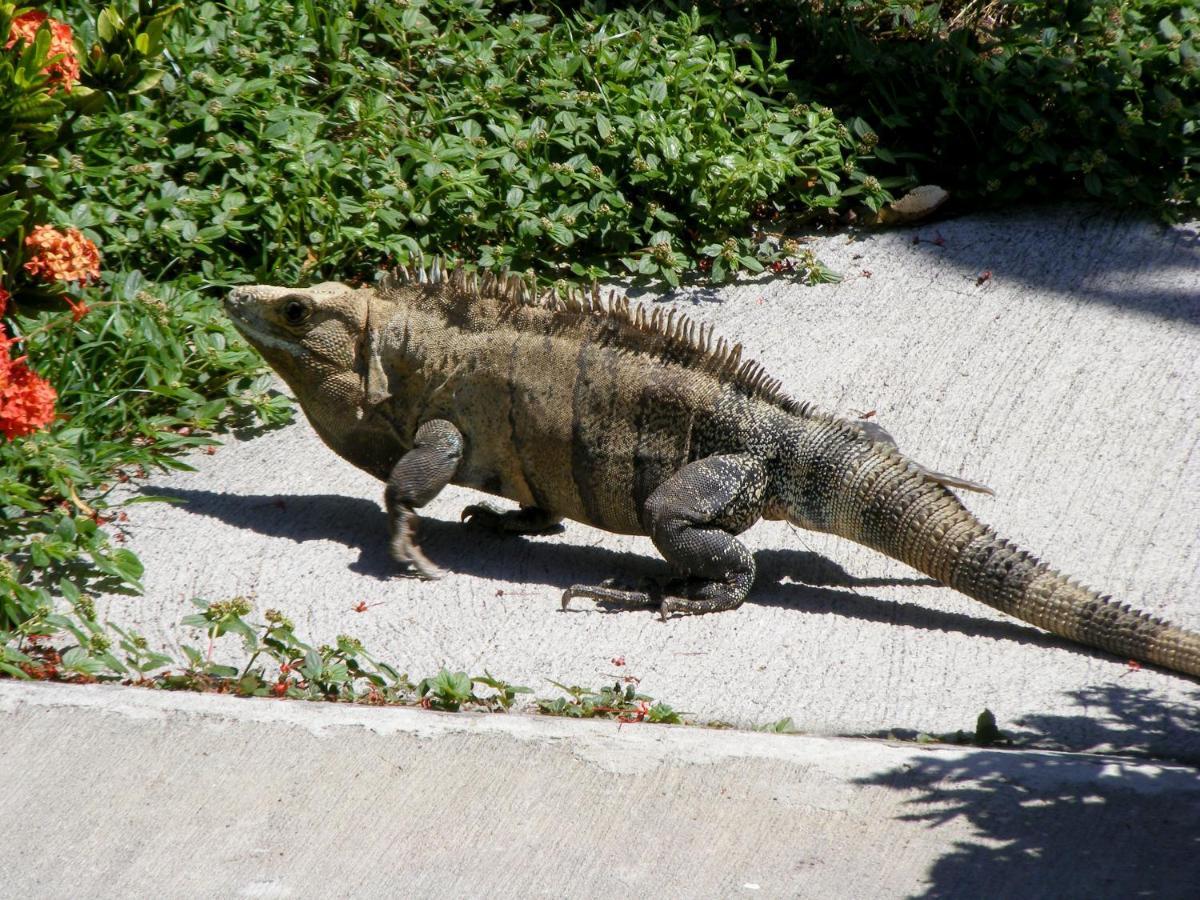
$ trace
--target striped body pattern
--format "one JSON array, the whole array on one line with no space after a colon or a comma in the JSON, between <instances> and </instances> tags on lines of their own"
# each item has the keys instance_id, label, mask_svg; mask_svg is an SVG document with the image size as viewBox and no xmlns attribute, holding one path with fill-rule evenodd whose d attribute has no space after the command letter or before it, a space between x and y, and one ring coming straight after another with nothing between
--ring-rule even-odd
<instances>
[{"instance_id":1,"label":"striped body pattern","mask_svg":"<svg viewBox=\"0 0 1200 900\"><path fill-rule=\"evenodd\" d=\"M473 288L465 278L399 288L403 313L390 318L379 339L391 398L382 409L400 436L413 435L421 422L443 418L458 424L467 446L455 482L617 533L646 533L640 513L649 494L687 463L724 451L774 456L781 424L799 407L785 398L756 364L741 361L741 347L713 341L710 332L671 314L651 313L617 299L544 297L534 302L471 302L479 290L487 297L495 290L487 280ZM510 297L521 288L510 284Z\"/></svg>"}]
</instances>

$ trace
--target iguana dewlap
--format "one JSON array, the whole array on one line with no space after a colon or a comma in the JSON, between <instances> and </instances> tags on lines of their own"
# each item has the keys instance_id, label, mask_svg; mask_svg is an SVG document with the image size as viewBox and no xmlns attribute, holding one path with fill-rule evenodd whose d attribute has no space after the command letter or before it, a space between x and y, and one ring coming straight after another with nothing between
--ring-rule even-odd
<instances>
[{"instance_id":1,"label":"iguana dewlap","mask_svg":"<svg viewBox=\"0 0 1200 900\"><path fill-rule=\"evenodd\" d=\"M661 613L707 613L740 606L755 580L755 560L737 536L763 517L836 534L881 551L999 610L1077 642L1200 676L1200 637L1082 587L996 535L969 512L947 486L980 487L932 472L906 459L878 426L838 418L786 397L777 381L733 345L685 317L599 294L531 297L520 279L442 271L437 262L430 269L361 288L330 282L307 288L256 286L232 290L225 307L238 328L288 383L316 431L335 452L384 481L393 555L429 578L438 574L415 543L416 512L450 482L512 499L521 509L506 513L470 506L463 517L507 532L543 532L565 517L618 533L646 534L681 577L678 589L661 599ZM604 585L571 587L563 595L624 604L649 604L649 593Z\"/></svg>"}]
</instances>

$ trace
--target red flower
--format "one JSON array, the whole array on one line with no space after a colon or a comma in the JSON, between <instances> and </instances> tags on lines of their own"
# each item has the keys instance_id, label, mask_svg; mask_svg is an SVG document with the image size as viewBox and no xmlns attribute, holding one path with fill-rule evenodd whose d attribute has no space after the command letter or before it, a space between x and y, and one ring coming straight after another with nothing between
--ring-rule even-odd
<instances>
[{"instance_id":1,"label":"red flower","mask_svg":"<svg viewBox=\"0 0 1200 900\"><path fill-rule=\"evenodd\" d=\"M70 308L72 313L72 318L74 322L80 321L91 309L84 300L74 301L68 296L63 298Z\"/></svg>"},{"instance_id":2,"label":"red flower","mask_svg":"<svg viewBox=\"0 0 1200 900\"><path fill-rule=\"evenodd\" d=\"M30 275L44 281L85 282L90 278L98 278L100 257L96 245L75 228L70 228L60 231L48 225L38 225L25 240L25 244L31 255L23 266Z\"/></svg>"},{"instance_id":3,"label":"red flower","mask_svg":"<svg viewBox=\"0 0 1200 900\"><path fill-rule=\"evenodd\" d=\"M4 315L6 308L11 296L9 292L0 286L0 316Z\"/></svg>"},{"instance_id":4,"label":"red flower","mask_svg":"<svg viewBox=\"0 0 1200 900\"><path fill-rule=\"evenodd\" d=\"M67 24L48 17L46 13L39 11L30 11L12 19L8 39L3 49L11 49L20 39L28 46L34 42L37 33L43 24L48 22L51 34L49 53L49 62L43 72L50 78L52 92L60 84L68 93L79 78L80 65L75 53L72 30Z\"/></svg>"},{"instance_id":5,"label":"red flower","mask_svg":"<svg viewBox=\"0 0 1200 900\"><path fill-rule=\"evenodd\" d=\"M0 326L0 432L9 440L26 435L46 426L53 420L56 392L50 384L28 368L25 357L10 358L9 347L17 341L6 337L2 326Z\"/></svg>"}]
</instances>

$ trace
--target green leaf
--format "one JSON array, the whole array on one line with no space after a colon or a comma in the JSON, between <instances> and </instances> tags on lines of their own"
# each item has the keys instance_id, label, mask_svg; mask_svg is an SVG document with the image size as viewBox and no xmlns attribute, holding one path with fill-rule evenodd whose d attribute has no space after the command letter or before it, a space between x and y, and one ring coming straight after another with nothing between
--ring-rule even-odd
<instances>
[{"instance_id":1,"label":"green leaf","mask_svg":"<svg viewBox=\"0 0 1200 900\"><path fill-rule=\"evenodd\" d=\"M121 25L121 21L115 7L110 7L101 11L97 18L97 34L102 42L109 44L113 42Z\"/></svg>"},{"instance_id":2,"label":"green leaf","mask_svg":"<svg viewBox=\"0 0 1200 900\"><path fill-rule=\"evenodd\" d=\"M1158 23L1158 30L1161 36L1169 42L1177 42L1183 40L1183 35L1175 25L1169 16L1161 19Z\"/></svg>"},{"instance_id":3,"label":"green leaf","mask_svg":"<svg viewBox=\"0 0 1200 900\"><path fill-rule=\"evenodd\" d=\"M63 654L61 660L61 668L66 671L74 672L88 676L95 677L103 673L106 667L101 661L91 658L81 647L73 647Z\"/></svg>"},{"instance_id":4,"label":"green leaf","mask_svg":"<svg viewBox=\"0 0 1200 900\"><path fill-rule=\"evenodd\" d=\"M154 88L161 82L165 73L164 71L155 69L146 72L129 92L132 96L144 93Z\"/></svg>"},{"instance_id":5,"label":"green leaf","mask_svg":"<svg viewBox=\"0 0 1200 900\"><path fill-rule=\"evenodd\" d=\"M317 650L313 648L309 648L306 653L302 670L308 680L319 678L324 667L323 661Z\"/></svg>"},{"instance_id":6,"label":"green leaf","mask_svg":"<svg viewBox=\"0 0 1200 900\"><path fill-rule=\"evenodd\" d=\"M23 680L30 680L31 677L23 670L4 661L0 661L0 671L11 677Z\"/></svg>"},{"instance_id":7,"label":"green leaf","mask_svg":"<svg viewBox=\"0 0 1200 900\"><path fill-rule=\"evenodd\" d=\"M570 230L563 224L555 221L546 231L555 243L561 246L568 246L574 241L574 236Z\"/></svg>"}]
</instances>

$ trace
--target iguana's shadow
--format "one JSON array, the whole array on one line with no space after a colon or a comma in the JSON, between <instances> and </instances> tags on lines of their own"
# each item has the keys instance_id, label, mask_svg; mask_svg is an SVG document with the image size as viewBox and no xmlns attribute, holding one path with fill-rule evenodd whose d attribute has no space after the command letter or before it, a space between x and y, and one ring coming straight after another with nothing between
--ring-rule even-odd
<instances>
[{"instance_id":1,"label":"iguana's shadow","mask_svg":"<svg viewBox=\"0 0 1200 900\"><path fill-rule=\"evenodd\" d=\"M756 552L759 574L749 602L923 629L950 631L1050 646L1062 643L1058 639L1022 624L995 621L901 602L883 600L861 592L860 588L897 585L924 586L938 583L926 578L857 578L829 559L808 551L765 549ZM630 579L669 574L665 562L654 555L649 543L644 554L548 539L503 537L453 521L423 519L419 542L431 560L452 572L496 579L542 584L561 590L574 583L597 583L607 578ZM241 495L189 489L156 487L143 489L143 495L171 498L191 513L217 519L231 526L301 543L314 540L333 541L360 551L350 570L382 581L398 577L397 565L388 554L386 517L374 501L339 495ZM580 602L580 609L595 607Z\"/></svg>"}]
</instances>

